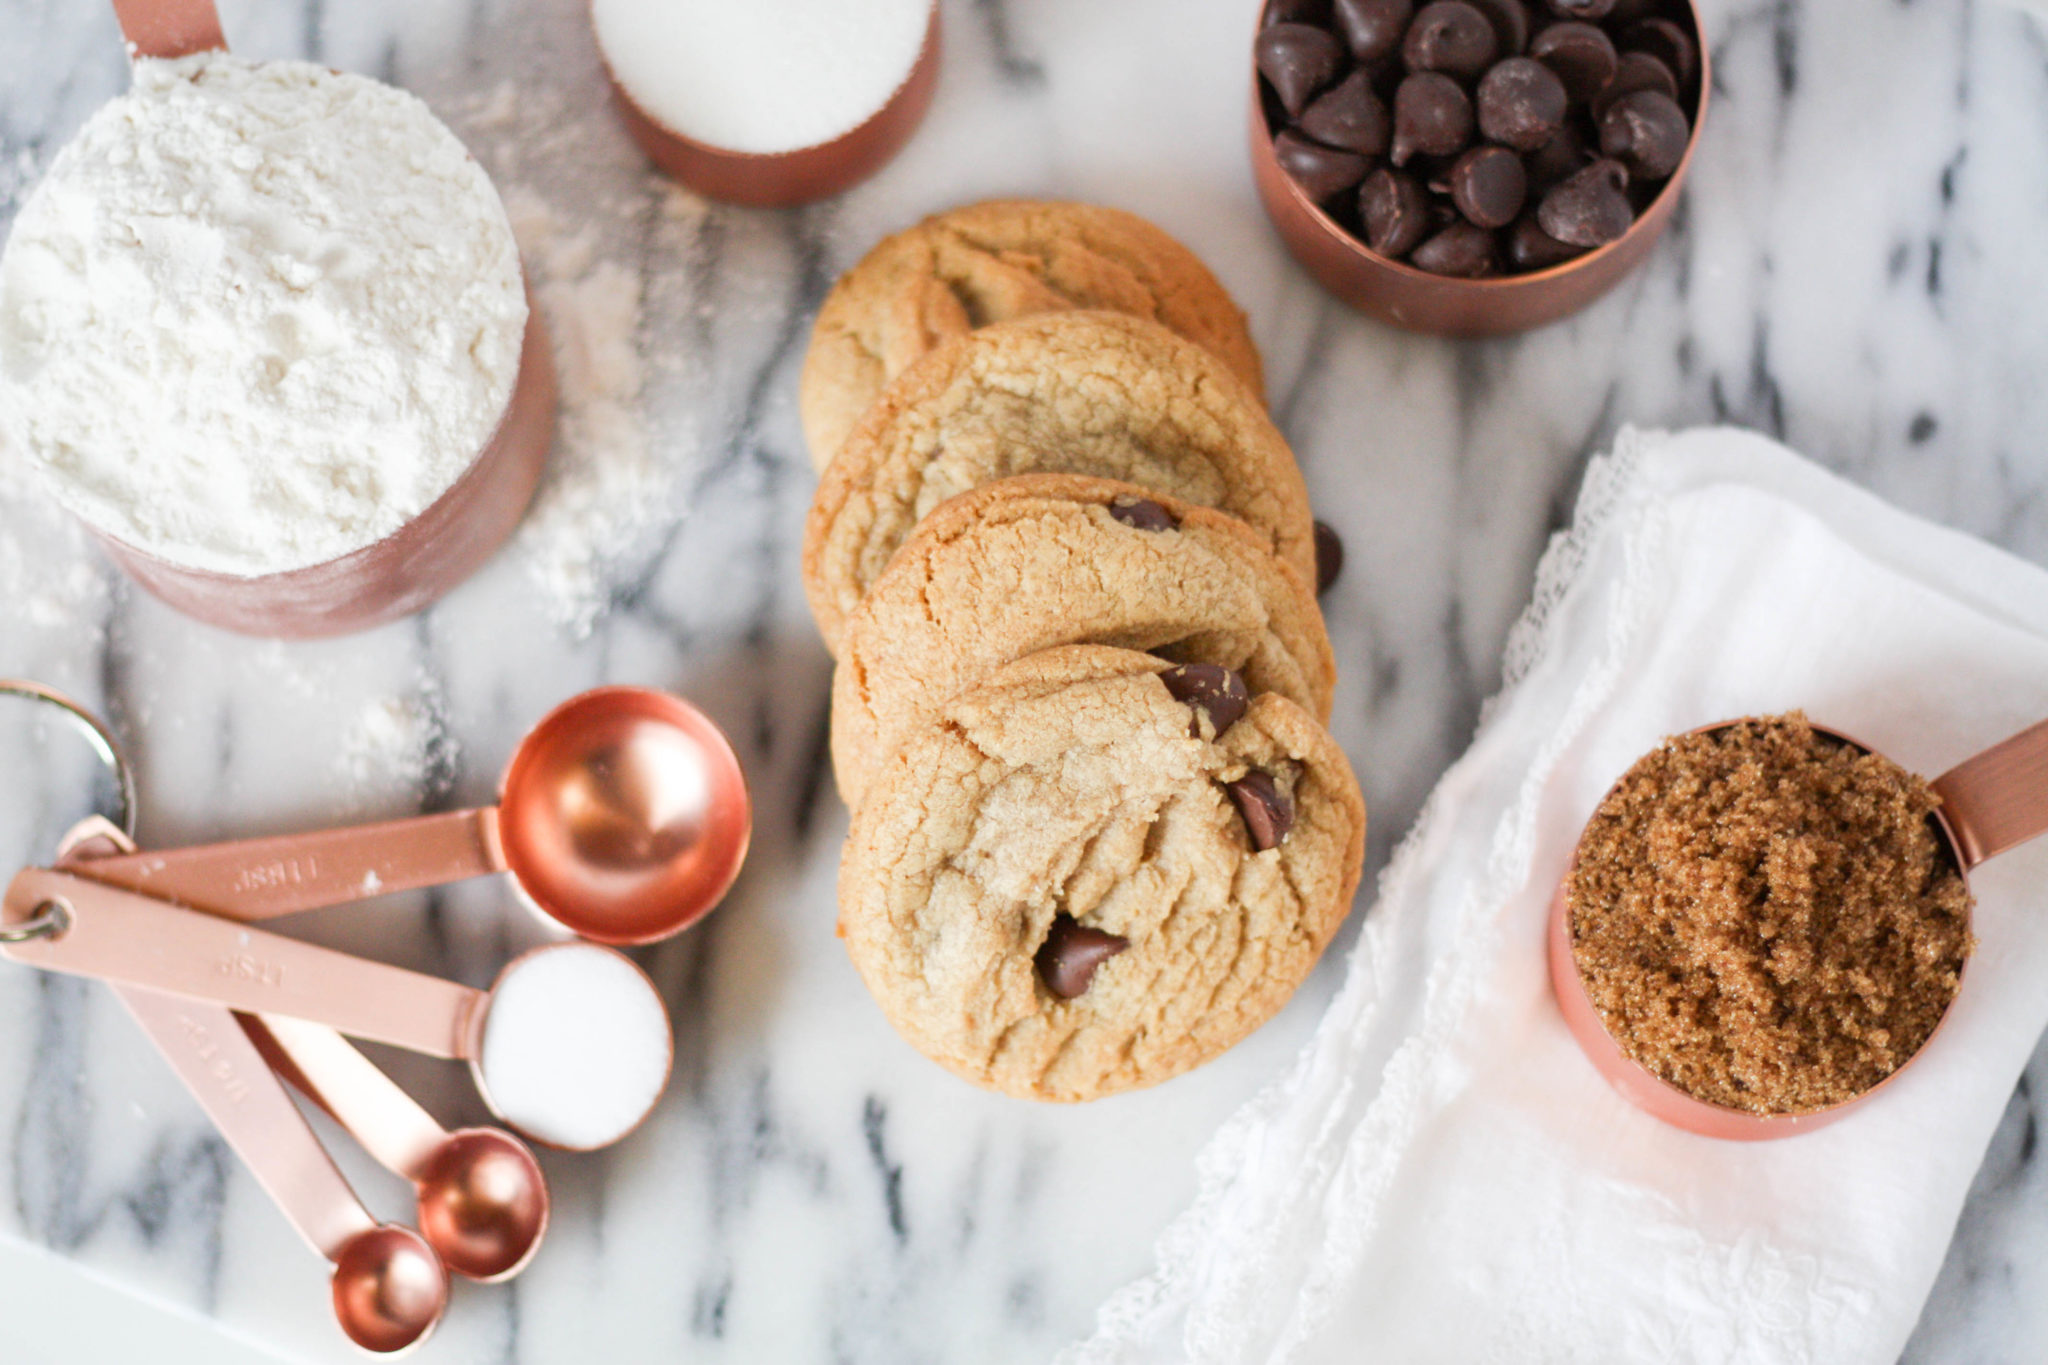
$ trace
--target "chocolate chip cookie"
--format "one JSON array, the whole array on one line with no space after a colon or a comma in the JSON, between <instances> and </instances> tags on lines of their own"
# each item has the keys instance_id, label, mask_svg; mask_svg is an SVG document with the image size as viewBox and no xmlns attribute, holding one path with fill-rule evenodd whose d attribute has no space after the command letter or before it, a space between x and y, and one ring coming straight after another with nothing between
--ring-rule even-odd
<instances>
[{"instance_id":1,"label":"chocolate chip cookie","mask_svg":"<svg viewBox=\"0 0 2048 1365\"><path fill-rule=\"evenodd\" d=\"M852 807L876 770L948 700L1002 664L1056 644L1099 643L1155 653L1174 662L1208 662L1237 672L1252 692L1278 692L1326 721L1335 677L1334 657L1310 588L1249 527L1229 516L1116 481L1042 473L995 481L939 505L894 556L846 624L833 686L831 745L841 793Z\"/></svg>"},{"instance_id":2,"label":"chocolate chip cookie","mask_svg":"<svg viewBox=\"0 0 2048 1365\"><path fill-rule=\"evenodd\" d=\"M940 502L995 479L1033 472L1068 472L1125 481L1229 513L1248 523L1306 581L1315 581L1313 532L1305 486L1291 452L1255 397L1208 351L1149 321L1098 310L1044 314L978 329L937 348L897 378L862 419L821 480L806 527L803 563L806 590L827 645L836 652L843 621L917 522Z\"/></svg>"},{"instance_id":3,"label":"chocolate chip cookie","mask_svg":"<svg viewBox=\"0 0 2048 1365\"><path fill-rule=\"evenodd\" d=\"M1000 668L981 686L952 700L875 782L854 819L840 878L840 925L854 963L894 1026L921 1051L968 1079L1018 1097L1080 1101L1163 1081L1219 1054L1273 1015L1310 971L1349 908L1361 870L1365 806L1342 752L1307 711L1274 693L1231 702L1220 688L1187 685L1186 668L1134 651L1081 644L1040 652Z\"/></svg>"},{"instance_id":4,"label":"chocolate chip cookie","mask_svg":"<svg viewBox=\"0 0 2048 1365\"><path fill-rule=\"evenodd\" d=\"M1079 308L1107 309L1150 319L1211 350L1257 395L1263 388L1260 360L1240 309L1201 261L1179 242L1143 218L1112 208L1056 201L998 200L953 208L883 240L839 280L825 300L815 323L800 382L799 407L813 461L821 471L887 383L936 346L974 328L1036 313Z\"/></svg>"}]
</instances>

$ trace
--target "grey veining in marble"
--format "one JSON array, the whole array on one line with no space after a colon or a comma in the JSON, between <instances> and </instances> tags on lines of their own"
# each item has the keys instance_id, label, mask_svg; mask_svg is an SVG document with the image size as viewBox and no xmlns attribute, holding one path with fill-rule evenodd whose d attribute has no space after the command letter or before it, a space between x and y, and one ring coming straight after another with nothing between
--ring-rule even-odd
<instances>
[{"instance_id":1,"label":"grey veining in marble","mask_svg":"<svg viewBox=\"0 0 2048 1365\"><path fill-rule=\"evenodd\" d=\"M1096 1303L1149 1266L1151 1240L1193 1193L1192 1158L1210 1131L1301 1043L1336 977L1328 963L1281 1018L1215 1065L1158 1090L1079 1109L1037 1109L965 1089L892 1036L832 937L834 870L846 818L823 773L827 660L801 605L795 547L813 481L795 422L794 383L810 314L831 279L880 235L928 211L995 192L1047 193L1119 204L1152 216L1211 262L1251 314L1278 419L1299 450L1319 512L1346 535L1350 566L1327 602L1342 672L1335 727L1367 784L1374 869L1470 733L1538 551L1569 509L1585 459L1620 425L1753 424L1910 509L2048 561L2048 37L1997 0L1708 0L1717 101L1686 201L1647 268L1582 317L1528 337L1459 345L1388 331L1329 301L1286 259L1253 200L1241 142L1251 0L947 0L945 69L931 122L881 177L837 201L779 215L705 206L649 175L610 119L579 0L244 1L223 7L237 49L367 71L420 92L468 141L514 203L537 287L560 316L634 315L644 374L594 378L570 445L623 471L603 506L616 543L531 535L423 617L350 640L297 646L242 640L188 624L128 587L13 474L0 476L0 669L75 689L116 718L143 768L144 841L162 846L482 801L521 731L559 698L602 680L649 682L690 694L728 728L753 781L756 853L729 903L687 937L641 954L678 1016L677 1079L656 1123L604 1157L548 1159L559 1219L541 1258L512 1286L463 1289L427 1360L1039 1360L1088 1330ZM352 1359L323 1315L321 1273L103 991L0 969L0 1237L30 1240L304 1360ZM2048 1164L2034 1159L2047 1062L2037 1058L1990 1152L1909 1360L2037 1361L2048 1342ZM126 79L109 8L96 0L0 0L0 223L62 140ZM479 983L536 931L486 882L306 917L303 933ZM0 709L0 844L20 862L85 805L83 775ZM379 1053L448 1120L482 1116L456 1071ZM402 1189L336 1145L380 1211L403 1212ZM588 573L578 621L543 566Z\"/></svg>"}]
</instances>

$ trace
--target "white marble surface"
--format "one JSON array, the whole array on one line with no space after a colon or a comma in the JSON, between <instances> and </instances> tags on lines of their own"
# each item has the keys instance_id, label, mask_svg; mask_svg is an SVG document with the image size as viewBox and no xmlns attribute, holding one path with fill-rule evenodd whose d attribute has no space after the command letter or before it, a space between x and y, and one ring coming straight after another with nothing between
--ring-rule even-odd
<instances>
[{"instance_id":1,"label":"white marble surface","mask_svg":"<svg viewBox=\"0 0 2048 1365\"><path fill-rule=\"evenodd\" d=\"M115 715L143 768L145 843L271 832L483 800L519 732L558 698L604 679L658 684L696 697L734 735L758 797L755 856L727 906L684 939L642 955L678 1014L677 1079L656 1123L601 1158L550 1158L558 1222L539 1260L511 1287L463 1287L427 1361L1044 1359L1089 1328L1096 1304L1149 1265L1151 1241L1192 1192L1191 1158L1211 1129L1300 1043L1336 976L1329 962L1280 1019L1214 1066L1157 1090L1080 1109L1035 1108L968 1090L893 1037L832 938L832 880L845 816L820 773L827 665L797 591L795 539L812 483L793 408L807 318L830 278L882 233L935 208L998 191L1092 197L1147 213L1202 252L1251 311L1278 417L1299 450L1320 513L1346 535L1351 565L1327 603L1343 672L1335 726L1367 783L1375 868L1469 733L1542 541L1568 509L1584 460L1621 423L1748 422L1911 509L2048 561L2048 38L2017 9L1933 0L1709 0L1718 101L1685 205L1645 271L1577 320L1522 339L1460 346L1393 333L1334 305L1284 258L1250 194L1241 121L1251 0L962 0L948 4L945 70L931 122L883 176L836 202L785 215L707 208L648 176L610 120L577 0L248 0L224 6L231 41L250 55L301 55L390 78L427 96L494 171L528 229L529 265L556 311L637 314L642 374L597 357L564 441L612 471L594 505L619 542L593 556L562 530L594 510L559 494L550 521L428 615L347 641L287 647L197 628L131 590L12 473L0 477L0 669L77 690ZM0 968L0 1241L42 1249L296 1361L352 1359L325 1316L322 1274L103 991ZM2048 1163L2034 1160L2045 1051L2015 1093L1908 1359L2037 1361L2048 1335ZM0 0L0 218L10 215L41 161L126 78L110 14L97 0ZM481 983L529 929L491 883L307 917L303 932ZM86 801L73 768L49 769L12 707L0 713L5 857L34 857ZM0 1283L0 1311L46 1328L97 1300L40 1271L34 1293ZM392 1058L447 1119L481 1112L451 1068ZM348 1158L373 1205L402 1214L402 1190Z\"/></svg>"}]
</instances>

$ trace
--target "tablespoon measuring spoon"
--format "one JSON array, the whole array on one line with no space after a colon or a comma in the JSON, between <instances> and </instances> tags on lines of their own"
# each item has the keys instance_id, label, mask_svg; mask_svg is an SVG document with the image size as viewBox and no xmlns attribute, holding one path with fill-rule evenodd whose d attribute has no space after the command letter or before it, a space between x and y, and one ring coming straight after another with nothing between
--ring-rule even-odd
<instances>
[{"instance_id":1,"label":"tablespoon measuring spoon","mask_svg":"<svg viewBox=\"0 0 2048 1365\"><path fill-rule=\"evenodd\" d=\"M1615 1090L1649 1114L1690 1132L1731 1140L1764 1140L1809 1132L1841 1119L1872 1098L1927 1053L1932 1034L1913 1056L1873 1087L1833 1107L1799 1113L1757 1114L1708 1103L1670 1084L1628 1055L1608 1032L1584 985L1572 951L1571 914L1567 891L1577 859L1577 850L1552 900L1548 937L1549 974L1564 1020L1587 1057ZM2048 721L2042 721L1955 765L1929 784L1941 800L1932 817L1957 870L1965 876L1981 862L2048 832ZM1813 731L1866 754L1879 751L1843 732L1814 723ZM1946 1024L1964 987L1960 983L1935 1031ZM1744 723L1734 719L1699 728L1712 733Z\"/></svg>"},{"instance_id":2,"label":"tablespoon measuring spoon","mask_svg":"<svg viewBox=\"0 0 2048 1365\"><path fill-rule=\"evenodd\" d=\"M691 704L661 691L619 685L581 693L551 711L521 740L503 775L499 805L354 827L133 854L96 863L94 879L245 922L498 872L509 872L529 903L548 919L582 937L619 946L652 943L679 932L714 907L729 888L746 856L751 830L751 802L738 760L719 728Z\"/></svg>"},{"instance_id":3,"label":"tablespoon measuring spoon","mask_svg":"<svg viewBox=\"0 0 2048 1365\"><path fill-rule=\"evenodd\" d=\"M302 1237L331 1265L332 1309L344 1333L360 1347L378 1353L400 1353L422 1342L440 1321L447 1303L448 1283L443 1262L419 1232L398 1225L378 1223L361 1204L264 1059L226 1009L119 984L114 992L168 1061L224 1138ZM97 816L74 828L64 841L68 852L92 842L126 845L125 835Z\"/></svg>"},{"instance_id":4,"label":"tablespoon measuring spoon","mask_svg":"<svg viewBox=\"0 0 2048 1365\"><path fill-rule=\"evenodd\" d=\"M521 1271L538 1249L548 1222L549 1199L544 1176L530 1149L509 1133L495 1128L444 1129L395 1082L330 1027L282 1017L241 1015L239 1023L276 1073L342 1124L374 1160L415 1186L420 1231L451 1271L480 1282L499 1282Z\"/></svg>"},{"instance_id":5,"label":"tablespoon measuring spoon","mask_svg":"<svg viewBox=\"0 0 2048 1365\"><path fill-rule=\"evenodd\" d=\"M96 863L72 871L28 868L7 889L0 926L55 922L51 932L0 944L0 955L30 966L143 987L248 1012L299 1018L426 1055L467 1061L478 1089L496 1116L530 1139L568 1150L592 1150L622 1139L651 1112L666 1085L673 1044L665 1008L651 982L630 959L607 947L574 941L540 947L513 959L488 992L249 927L97 882Z\"/></svg>"}]
</instances>

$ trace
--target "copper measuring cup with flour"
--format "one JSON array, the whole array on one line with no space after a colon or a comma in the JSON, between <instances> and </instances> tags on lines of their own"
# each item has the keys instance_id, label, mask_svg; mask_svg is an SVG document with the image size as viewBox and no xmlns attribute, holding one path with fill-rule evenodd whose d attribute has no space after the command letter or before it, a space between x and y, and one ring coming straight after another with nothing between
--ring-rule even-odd
<instances>
[{"instance_id":1,"label":"copper measuring cup with flour","mask_svg":"<svg viewBox=\"0 0 2048 1365\"><path fill-rule=\"evenodd\" d=\"M421 611L483 566L519 523L537 487L554 429L557 387L548 335L528 289L528 315L514 384L498 423L459 477L425 508L384 539L329 560L277 573L242 577L170 563L87 524L87 529L131 579L184 614L226 629L269 638L310 638L356 632ZM123 34L138 56L172 59L226 47L214 0L113 0Z\"/></svg>"},{"instance_id":2,"label":"copper measuring cup with flour","mask_svg":"<svg viewBox=\"0 0 2048 1365\"><path fill-rule=\"evenodd\" d=\"M1770 1140L1813 1131L1843 1119L1874 1097L1926 1053L1931 1036L1912 1057L1876 1085L1841 1104L1813 1111L1765 1116L1705 1102L1667 1082L1627 1055L1609 1032L1584 987L1574 956L1567 891L1578 856L1577 845L1552 901L1546 940L1552 988L1567 1026L1587 1058L1618 1093L1652 1116L1697 1135L1739 1141ZM1941 802L1931 817L1956 868L1964 875L1986 860L2048 832L2048 721L2042 721L1959 763L1930 782ZM1815 723L1813 730L1866 754L1880 751L1847 734ZM1934 1032L1945 1026L1968 983L1967 959L1962 980ZM1700 726L1698 732L1718 731L1753 717Z\"/></svg>"}]
</instances>

